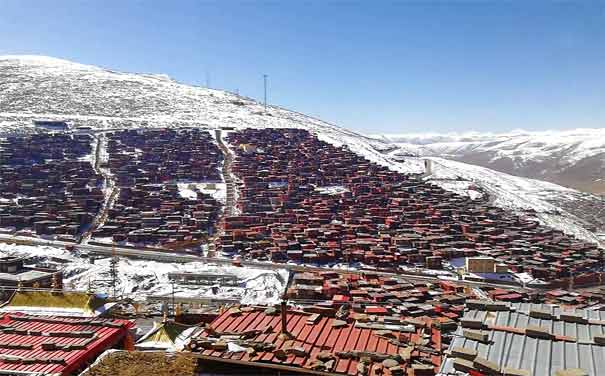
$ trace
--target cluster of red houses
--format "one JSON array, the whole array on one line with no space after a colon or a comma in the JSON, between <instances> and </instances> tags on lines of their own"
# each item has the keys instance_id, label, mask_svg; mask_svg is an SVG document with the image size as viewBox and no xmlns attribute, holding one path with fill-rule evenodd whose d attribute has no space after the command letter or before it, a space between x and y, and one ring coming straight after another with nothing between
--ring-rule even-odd
<instances>
[{"instance_id":1,"label":"cluster of red houses","mask_svg":"<svg viewBox=\"0 0 605 376\"><path fill-rule=\"evenodd\" d=\"M113 207L108 210L108 218L103 226L94 232L94 237L111 237L114 242L123 242L157 244L168 245L173 242L183 242L200 240L212 233L220 210L220 204L213 198L200 192L197 199L191 199L180 197L177 184L167 184L165 185L146 185L134 187L125 187L120 190L119 197Z\"/></svg>"},{"instance_id":2,"label":"cluster of red houses","mask_svg":"<svg viewBox=\"0 0 605 376\"><path fill-rule=\"evenodd\" d=\"M96 174L90 162L82 159L92 152L90 135L81 135L40 133L21 137L10 137L0 142L0 228L31 229L39 235L57 235L65 237L77 237L92 220L102 205L104 197L101 189L102 177Z\"/></svg>"},{"instance_id":3,"label":"cluster of red houses","mask_svg":"<svg viewBox=\"0 0 605 376\"><path fill-rule=\"evenodd\" d=\"M108 211L108 217L104 225L94 232L94 237L110 237L116 242L146 243L166 245L172 243L193 242L198 241L213 232L221 207L220 203L210 196L196 190L196 198L181 196L176 182L216 182L221 180L219 167L223 156L208 132L196 130L131 130L109 133L108 150L109 158L107 166L115 177L117 184L120 189L116 202Z\"/></svg>"},{"instance_id":4,"label":"cluster of red houses","mask_svg":"<svg viewBox=\"0 0 605 376\"><path fill-rule=\"evenodd\" d=\"M591 290L593 291L582 290L578 292L559 289L547 291L544 295L544 302L548 304L558 304L562 306L572 306L576 308L586 308L590 306L593 307L596 305L603 307L605 302L605 289L602 287Z\"/></svg>"},{"instance_id":5,"label":"cluster of red houses","mask_svg":"<svg viewBox=\"0 0 605 376\"><path fill-rule=\"evenodd\" d=\"M377 319L395 315L399 318L432 322L444 330L456 328L456 321L464 314L464 305L467 299L474 299L479 298L472 289L466 289L461 285L448 281L442 281L438 283L430 283L422 281L414 281L399 277L369 273L306 272L294 274L291 285L286 292L288 298L304 306L313 305L315 310L329 315L334 314L344 305L350 306L352 311L362 317L368 317L373 316Z\"/></svg>"},{"instance_id":6,"label":"cluster of red houses","mask_svg":"<svg viewBox=\"0 0 605 376\"><path fill-rule=\"evenodd\" d=\"M224 233L217 239L217 248L225 254L279 262L290 261L321 264L342 262L363 264L392 269L401 266L416 266L439 269L445 260L476 255L492 256L512 272L529 272L535 279L554 280L593 271L602 263L601 253L596 247L488 204L455 194L423 181L419 175L402 174L368 161L345 147L335 147L300 129L248 129L230 133L228 140L237 152L233 170L241 182L238 203L241 215L224 218ZM198 191L195 198L181 196L175 182L221 182L222 153L208 132L194 129L156 129L152 130L129 130L109 133L107 166L115 178L120 191L104 225L95 231L94 237L111 237L115 241L158 244L197 240L214 231L221 205L211 197ZM78 235L93 219L104 199L100 186L102 178L83 157L91 152L92 138L88 135L42 134L9 138L0 143L0 227L31 228L40 235Z\"/></svg>"},{"instance_id":7,"label":"cluster of red houses","mask_svg":"<svg viewBox=\"0 0 605 376\"><path fill-rule=\"evenodd\" d=\"M241 181L238 204L241 215L225 218L224 233L217 241L217 248L226 254L236 254L242 257L280 262L291 261L311 263L358 262L384 268L406 265L440 268L443 260L480 254L494 257L514 272L530 272L533 277L548 280L567 276L571 270L578 272L591 270L601 263L600 254L595 245L582 242L555 230L539 225L536 221L519 217L483 202L460 196L423 181L420 176L398 173L368 161L345 147L336 147L321 141L305 130L291 129L249 129L231 134L228 139L237 153L232 169Z\"/></svg>"},{"instance_id":8,"label":"cluster of red houses","mask_svg":"<svg viewBox=\"0 0 605 376\"><path fill-rule=\"evenodd\" d=\"M196 182L215 181L221 181L220 166L223 157L220 150L208 132L195 129L178 130L166 129L154 130L126 130L108 134L108 151L109 155L108 166L115 176L120 187L130 187L147 184L157 184L188 180Z\"/></svg>"},{"instance_id":9,"label":"cluster of red houses","mask_svg":"<svg viewBox=\"0 0 605 376\"><path fill-rule=\"evenodd\" d=\"M464 312L466 302L478 299L488 299L494 302L537 303L546 303L583 308L605 302L604 290L576 293L563 290L540 291L484 286L471 288L455 281L443 280L436 282L415 281L413 277L405 277L369 272L340 273L328 271L329 272L307 272L294 274L291 284L286 293L287 298L302 305L313 305L315 310L330 315L335 313L343 305L348 305L355 312L363 316L371 315L379 317L394 315L400 316L406 319L415 318L431 320L443 330L453 329Z\"/></svg>"}]
</instances>

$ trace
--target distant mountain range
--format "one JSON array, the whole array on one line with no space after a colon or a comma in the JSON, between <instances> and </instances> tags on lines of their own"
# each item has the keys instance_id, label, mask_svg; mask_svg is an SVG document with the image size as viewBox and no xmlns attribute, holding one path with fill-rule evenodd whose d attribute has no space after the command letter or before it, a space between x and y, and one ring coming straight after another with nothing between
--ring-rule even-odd
<instances>
[{"instance_id":1,"label":"distant mountain range","mask_svg":"<svg viewBox=\"0 0 605 376\"><path fill-rule=\"evenodd\" d=\"M437 156L486 167L513 175L543 180L595 194L605 194L605 128L601 129L577 129L573 130L536 132L518 131L498 134L484 133L469 133L440 135L432 134L414 134L382 135L381 138L395 143L403 149L402 154L409 153L421 156Z\"/></svg>"}]
</instances>

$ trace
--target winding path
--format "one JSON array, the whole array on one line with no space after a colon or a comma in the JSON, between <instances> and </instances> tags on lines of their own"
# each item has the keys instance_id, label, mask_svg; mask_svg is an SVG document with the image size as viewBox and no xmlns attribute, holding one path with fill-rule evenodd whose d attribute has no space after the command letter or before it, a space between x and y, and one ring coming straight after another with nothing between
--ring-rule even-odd
<instances>
[{"instance_id":1,"label":"winding path","mask_svg":"<svg viewBox=\"0 0 605 376\"><path fill-rule=\"evenodd\" d=\"M103 176L106 189L103 205L93 220L91 224L78 239L79 244L87 242L91 237L93 232L103 224L105 223L108 215L108 210L112 205L117 196L119 189L109 171L101 168L101 152L103 145L104 134L102 133L96 137L97 141L96 147L94 155L95 157L93 165L96 174Z\"/></svg>"},{"instance_id":2,"label":"winding path","mask_svg":"<svg viewBox=\"0 0 605 376\"><path fill-rule=\"evenodd\" d=\"M235 211L235 184L231 169L234 157L232 151L224 144L222 137L222 133L220 129L215 131L218 145L222 152L224 156L224 161L222 169L222 172L226 186L226 199L223 217L228 216L234 215Z\"/></svg>"},{"instance_id":3,"label":"winding path","mask_svg":"<svg viewBox=\"0 0 605 376\"><path fill-rule=\"evenodd\" d=\"M222 131L218 128L215 133L217 143L224 156L224 162L222 168L222 173L226 188L226 195L225 204L219 220L217 220L216 230L212 237L208 238L208 256L212 257L216 256L216 241L220 235L224 232L223 227L224 218L235 214L235 181L231 170L234 157L232 152L223 141L222 136Z\"/></svg>"}]
</instances>

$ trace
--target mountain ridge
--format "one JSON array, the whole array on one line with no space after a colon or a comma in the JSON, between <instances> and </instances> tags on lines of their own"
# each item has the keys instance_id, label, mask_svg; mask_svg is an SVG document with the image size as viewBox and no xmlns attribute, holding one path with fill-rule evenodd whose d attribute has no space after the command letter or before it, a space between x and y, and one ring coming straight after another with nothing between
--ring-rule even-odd
<instances>
[{"instance_id":1,"label":"mountain ridge","mask_svg":"<svg viewBox=\"0 0 605 376\"><path fill-rule=\"evenodd\" d=\"M505 133L483 133L475 132L443 134L419 134L381 135L382 139L395 143L404 149L422 156L439 156L463 162L475 164L518 176L537 178L592 193L605 194L605 129L595 128L579 128L570 130L530 131L517 130Z\"/></svg>"},{"instance_id":2,"label":"mountain ridge","mask_svg":"<svg viewBox=\"0 0 605 376\"><path fill-rule=\"evenodd\" d=\"M192 86L165 79L158 80L147 75L114 71L53 58L10 55L10 59L0 57L0 136L21 133L36 132L31 120L42 118L71 121L75 126L82 125L98 130L123 128L174 127L202 127L212 129L227 127L238 129L249 127L262 128L305 128L321 139L338 146L344 145L373 162L385 165L394 170L406 173L424 173L424 160L413 155L399 144L384 139L367 136L327 122L270 104L266 110L262 104L252 99L224 91ZM593 232L593 225L581 216L566 209L581 199L593 200L592 196L585 199L582 193L552 184L527 179L511 177L488 169L462 164L445 159L434 160L439 166L426 180L461 194L472 196L478 194L472 187L481 186L493 196L494 203L525 215L536 215L538 220L590 241L598 241ZM560 201L555 205L552 201L553 196ZM549 202L541 193L548 192Z\"/></svg>"}]
</instances>

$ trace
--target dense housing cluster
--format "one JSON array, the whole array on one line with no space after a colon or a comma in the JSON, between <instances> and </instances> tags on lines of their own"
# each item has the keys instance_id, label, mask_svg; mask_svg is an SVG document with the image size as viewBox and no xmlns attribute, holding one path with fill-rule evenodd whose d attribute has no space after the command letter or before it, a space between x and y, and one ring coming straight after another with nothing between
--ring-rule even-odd
<instances>
[{"instance_id":1,"label":"dense housing cluster","mask_svg":"<svg viewBox=\"0 0 605 376\"><path fill-rule=\"evenodd\" d=\"M457 321L463 313L465 302L476 299L488 299L495 302L538 303L556 304L567 307L582 308L590 307L599 308L605 303L605 290L598 288L588 291L573 292L557 289L540 291L513 287L509 288L486 285L469 288L457 281L441 280L434 282L419 281L410 276L381 275L375 272L353 273L328 272L307 272L294 274L291 285L288 289L286 296L291 300L303 305L311 305L327 314L333 314L343 305L348 305L354 311L360 314L383 316L398 314L404 318L415 317L428 317L438 322L442 329L452 327L453 321Z\"/></svg>"},{"instance_id":2,"label":"dense housing cluster","mask_svg":"<svg viewBox=\"0 0 605 376\"><path fill-rule=\"evenodd\" d=\"M479 297L472 291L465 292L464 286L448 281L441 281L437 283L430 283L419 281L410 281L400 277L388 276L371 273L354 273L348 274L332 272L322 272L314 273L307 272L294 274L292 284L286 293L288 298L304 306L314 306L314 309L328 315L333 315L343 306L349 307L356 317L367 321L374 316L374 321L395 316L402 320L424 320L432 321L442 329L455 329L457 319L463 315L465 300Z\"/></svg>"},{"instance_id":3,"label":"dense housing cluster","mask_svg":"<svg viewBox=\"0 0 605 376\"><path fill-rule=\"evenodd\" d=\"M90 162L84 158L92 153L92 138L88 135L43 133L20 137L9 137L0 141L0 228L32 229L39 235L57 235L67 237L77 237L90 224L102 205L104 196L101 188L102 176L96 174Z\"/></svg>"},{"instance_id":4,"label":"dense housing cluster","mask_svg":"<svg viewBox=\"0 0 605 376\"><path fill-rule=\"evenodd\" d=\"M486 291L487 297L492 300L497 301L520 303L518 302L531 302L553 304L581 309L581 308L592 307L592 309L603 309L600 307L605 307L605 290L598 288L593 289L593 291L583 290L577 292L558 289L548 290L543 292L514 290L502 288L492 288Z\"/></svg>"},{"instance_id":5,"label":"dense housing cluster","mask_svg":"<svg viewBox=\"0 0 605 376\"><path fill-rule=\"evenodd\" d=\"M443 260L478 255L492 256L515 272L530 272L534 278L554 279L566 276L572 271L587 271L596 268L601 260L596 246L579 241L560 232L540 225L535 221L514 215L481 201L475 201L424 182L420 176L402 174L370 162L344 147L336 147L321 141L304 130L250 129L230 134L228 140L237 152L232 171L242 180L238 204L242 215L225 218L225 234L218 239L218 247L223 253L280 262L289 261L313 263L358 262L384 268L411 265L441 269Z\"/></svg>"},{"instance_id":6,"label":"dense housing cluster","mask_svg":"<svg viewBox=\"0 0 605 376\"><path fill-rule=\"evenodd\" d=\"M108 165L112 172L117 177L119 186L129 186L164 183L178 181L221 181L219 166L222 160L222 154L208 132L194 129L186 130L159 129L157 130L125 130L108 134L108 146L109 158Z\"/></svg>"},{"instance_id":7,"label":"dense housing cluster","mask_svg":"<svg viewBox=\"0 0 605 376\"><path fill-rule=\"evenodd\" d=\"M185 197L181 193L178 183L220 182L221 178L219 169L223 156L208 132L196 130L127 130L108 134L108 158L107 166L115 178L119 191L116 201L108 211L108 218L104 225L94 232L95 237L112 237L112 241L121 242L126 241L134 243L166 244L199 241L212 232L220 210L220 204L212 197L194 188L194 197Z\"/></svg>"}]
</instances>

